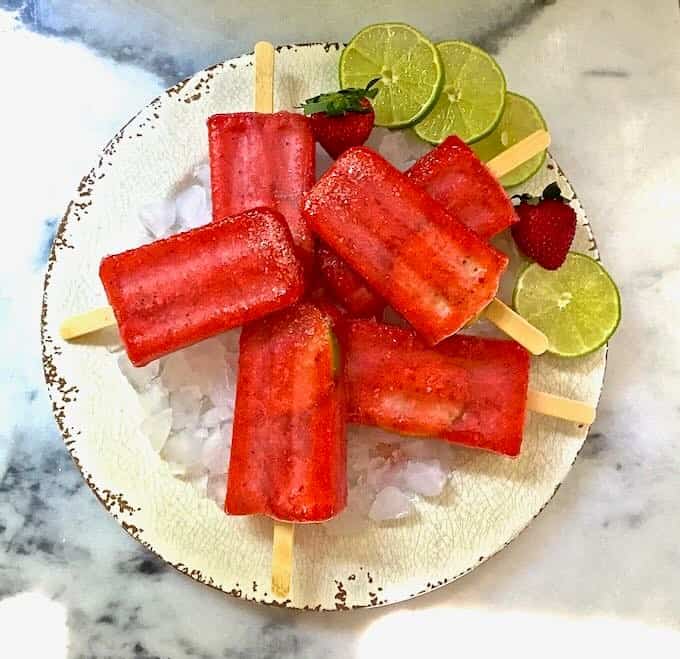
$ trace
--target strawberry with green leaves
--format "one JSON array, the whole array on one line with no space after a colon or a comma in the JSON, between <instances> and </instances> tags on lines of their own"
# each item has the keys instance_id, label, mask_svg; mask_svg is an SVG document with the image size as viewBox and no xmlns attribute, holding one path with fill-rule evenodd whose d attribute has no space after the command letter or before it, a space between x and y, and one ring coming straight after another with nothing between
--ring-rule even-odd
<instances>
[{"instance_id":1,"label":"strawberry with green leaves","mask_svg":"<svg viewBox=\"0 0 680 659\"><path fill-rule=\"evenodd\" d=\"M368 139L374 124L375 116L371 101L379 91L373 87L379 79L374 79L364 88L349 88L330 93L326 93L307 99L301 106L305 115L309 116L313 133L316 139L332 158L336 158L348 148L361 145Z\"/></svg>"},{"instance_id":2,"label":"strawberry with green leaves","mask_svg":"<svg viewBox=\"0 0 680 659\"><path fill-rule=\"evenodd\" d=\"M520 220L510 228L514 239L521 252L547 270L556 270L564 263L575 235L576 225L576 216L573 209L562 196L560 189L556 183L551 183L544 191L540 199L533 198L528 195L522 195L520 204L514 208Z\"/></svg>"}]
</instances>

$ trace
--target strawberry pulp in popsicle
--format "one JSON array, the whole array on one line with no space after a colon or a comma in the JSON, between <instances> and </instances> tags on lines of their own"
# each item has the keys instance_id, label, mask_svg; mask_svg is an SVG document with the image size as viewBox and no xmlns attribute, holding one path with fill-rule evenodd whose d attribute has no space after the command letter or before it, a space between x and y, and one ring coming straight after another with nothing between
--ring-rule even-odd
<instances>
[{"instance_id":1,"label":"strawberry pulp in popsicle","mask_svg":"<svg viewBox=\"0 0 680 659\"><path fill-rule=\"evenodd\" d=\"M345 351L345 375L349 422L374 426L408 435L437 438L514 457L520 453L524 425L530 360L528 352L514 341L483 338L458 334L433 348L427 347L411 330L385 325L369 320L353 320L346 323L343 339Z\"/></svg>"},{"instance_id":2,"label":"strawberry pulp in popsicle","mask_svg":"<svg viewBox=\"0 0 680 659\"><path fill-rule=\"evenodd\" d=\"M301 212L302 197L313 186L315 175L315 143L308 119L302 115L286 112L267 114L244 112L240 113L212 115L208 120L208 128L213 214L213 219L218 220L254 207L264 206L276 209L284 216L303 259L307 264L311 263L314 250L313 239Z\"/></svg>"},{"instance_id":3,"label":"strawberry pulp in popsicle","mask_svg":"<svg viewBox=\"0 0 680 659\"><path fill-rule=\"evenodd\" d=\"M304 292L304 274L287 225L279 213L266 209L255 209L245 213L105 258L101 262L99 274L115 316L122 341L133 364L140 367L159 357L260 317L296 302Z\"/></svg>"},{"instance_id":4,"label":"strawberry pulp in popsicle","mask_svg":"<svg viewBox=\"0 0 680 659\"><path fill-rule=\"evenodd\" d=\"M311 304L301 303L244 327L240 340L239 369L225 511L234 515L262 514L287 522L320 522L335 516L345 507L347 494L345 410L340 357L329 317Z\"/></svg>"},{"instance_id":5,"label":"strawberry pulp in popsicle","mask_svg":"<svg viewBox=\"0 0 680 659\"><path fill-rule=\"evenodd\" d=\"M365 147L355 147L344 152L306 196L304 213L313 231L377 292L402 314L428 343L435 344L456 332L482 310L495 296L501 275L509 259L455 219L427 194L378 154Z\"/></svg>"}]
</instances>

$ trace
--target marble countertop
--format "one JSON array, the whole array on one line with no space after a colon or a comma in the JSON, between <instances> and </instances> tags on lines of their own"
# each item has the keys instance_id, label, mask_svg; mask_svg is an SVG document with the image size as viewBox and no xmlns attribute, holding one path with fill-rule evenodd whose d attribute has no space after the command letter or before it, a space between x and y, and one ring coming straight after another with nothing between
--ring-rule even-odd
<instances>
[{"instance_id":1,"label":"marble countertop","mask_svg":"<svg viewBox=\"0 0 680 659\"><path fill-rule=\"evenodd\" d=\"M0 0L0 78L3 84L0 175L3 185L5 238L0 249L0 655L15 658L240 657L407 657L432 646L477 656L563 657L584 649L606 656L646 651L656 657L680 657L680 545L678 538L680 455L680 333L680 136L677 119L680 102L680 16L676 2L620 0L484 1L385 2L257 2L130 0ZM436 39L457 37L474 41L497 55L512 88L537 100L553 132L553 150L572 181L590 217L606 265L621 287L624 319L612 345L599 417L573 470L548 508L510 547L457 583L410 602L382 609L336 614L297 613L241 602L200 586L163 564L125 534L91 494L66 452L52 418L41 373L38 320L45 263L55 227L81 176L116 129L163 88L207 64L245 52L260 37L279 43L346 39L368 22L393 19L414 23Z\"/></svg>"}]
</instances>

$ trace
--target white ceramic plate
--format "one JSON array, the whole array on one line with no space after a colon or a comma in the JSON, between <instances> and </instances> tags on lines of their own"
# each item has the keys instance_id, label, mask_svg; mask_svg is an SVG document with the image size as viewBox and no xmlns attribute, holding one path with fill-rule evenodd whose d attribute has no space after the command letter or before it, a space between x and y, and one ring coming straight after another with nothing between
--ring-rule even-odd
<instances>
[{"instance_id":1,"label":"white ceramic plate","mask_svg":"<svg viewBox=\"0 0 680 659\"><path fill-rule=\"evenodd\" d=\"M271 520L228 516L186 484L174 478L138 429L143 415L135 394L120 372L114 355L91 341L67 344L59 339L58 326L65 317L107 303L97 273L100 257L140 244L146 239L136 215L140 206L169 194L207 155L206 119L213 113L251 110L253 79L252 57L246 55L205 70L172 88L141 111L107 145L93 169L85 176L58 229L46 275L42 324L44 368L56 418L68 449L88 484L125 530L169 563L199 581L245 599L270 603ZM521 458L513 460L464 448L457 449L457 470L441 497L418 504L417 514L401 522L372 526L355 536L331 537L317 525L302 526L296 533L294 588L287 606L318 609L341 609L399 602L455 580L507 545L542 510L568 472L586 436L587 428L529 413ZM275 108L290 109L306 97L337 87L338 45L285 46L278 51ZM603 380L606 348L584 358L569 361L546 356L534 360L530 381L542 390L597 403ZM549 182L557 179L565 192L573 193L554 161L550 159L527 187L537 193ZM580 220L573 249L597 256L594 240L581 206L574 200ZM513 276L509 272L504 286L511 287Z\"/></svg>"}]
</instances>

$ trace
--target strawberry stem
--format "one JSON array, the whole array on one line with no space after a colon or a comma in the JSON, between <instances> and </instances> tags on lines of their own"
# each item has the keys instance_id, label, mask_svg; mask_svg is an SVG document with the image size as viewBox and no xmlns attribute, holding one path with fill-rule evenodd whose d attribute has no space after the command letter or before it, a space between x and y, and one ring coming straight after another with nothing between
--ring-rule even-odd
<instances>
[{"instance_id":1,"label":"strawberry stem","mask_svg":"<svg viewBox=\"0 0 680 659\"><path fill-rule=\"evenodd\" d=\"M342 89L336 92L324 93L307 99L298 107L302 108L305 115L309 115L323 112L330 116L340 116L349 112L366 113L371 112L370 104L362 103L362 101L375 98L379 90L374 87L380 79L376 78L369 81L365 88L350 88Z\"/></svg>"}]
</instances>

